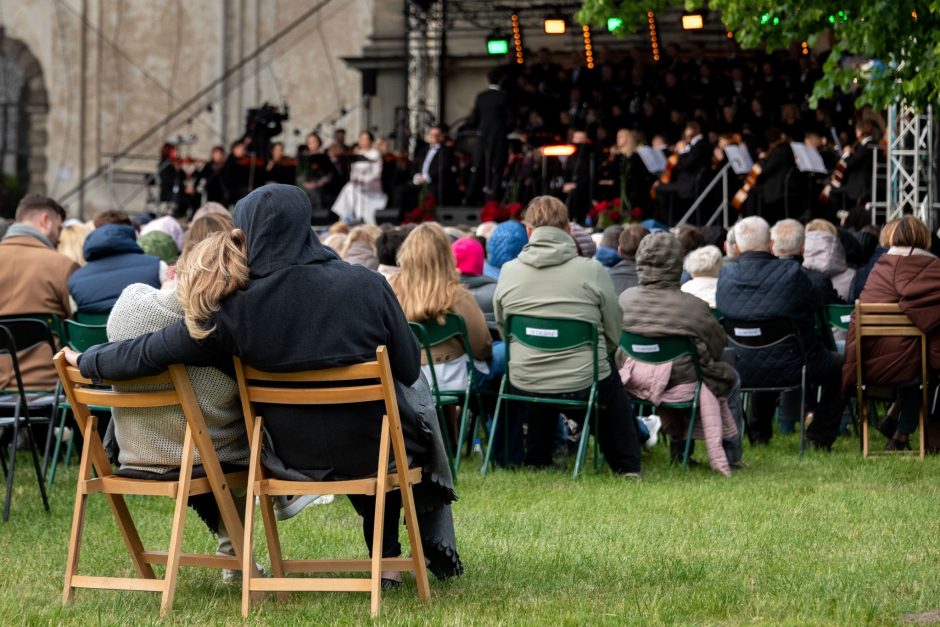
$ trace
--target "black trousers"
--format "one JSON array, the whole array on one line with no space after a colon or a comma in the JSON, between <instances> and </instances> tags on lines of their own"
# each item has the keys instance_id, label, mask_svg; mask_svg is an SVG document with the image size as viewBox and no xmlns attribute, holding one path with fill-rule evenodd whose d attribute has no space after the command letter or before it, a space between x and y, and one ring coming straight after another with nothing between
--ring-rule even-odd
<instances>
[{"instance_id":1,"label":"black trousers","mask_svg":"<svg viewBox=\"0 0 940 627\"><path fill-rule=\"evenodd\" d=\"M640 448L635 418L629 398L620 381L617 371L613 369L611 375L599 382L597 399L600 406L597 435L601 449L613 471L617 473L636 473L641 471ZM584 410L542 403L531 403L528 407L528 428L525 464L535 466L547 466L552 464L552 450L559 412L570 418L584 424ZM544 398L554 398L564 400L586 400L590 389L562 394L537 394L515 389L516 392ZM588 437L584 432L581 437Z\"/></svg>"},{"instance_id":2,"label":"black trousers","mask_svg":"<svg viewBox=\"0 0 940 627\"><path fill-rule=\"evenodd\" d=\"M387 493L386 498L383 526L383 546L382 557L399 557L401 553L401 546L399 540L399 521L401 517L401 494L397 490ZM373 547L373 530L375 522L375 503L376 497L361 495L347 495L350 501L357 512L362 518L363 535L371 558Z\"/></svg>"},{"instance_id":3,"label":"black trousers","mask_svg":"<svg viewBox=\"0 0 940 627\"><path fill-rule=\"evenodd\" d=\"M821 398L816 408L813 421L807 429L806 436L811 443L828 448L834 443L838 435L844 404L841 392L842 356L834 352L828 369L815 372L811 370L807 375L807 407L812 406L811 402L815 397L810 390L817 385L822 389ZM767 443L772 437L772 421L779 393L773 392L753 394L748 419L748 435L751 443Z\"/></svg>"}]
</instances>

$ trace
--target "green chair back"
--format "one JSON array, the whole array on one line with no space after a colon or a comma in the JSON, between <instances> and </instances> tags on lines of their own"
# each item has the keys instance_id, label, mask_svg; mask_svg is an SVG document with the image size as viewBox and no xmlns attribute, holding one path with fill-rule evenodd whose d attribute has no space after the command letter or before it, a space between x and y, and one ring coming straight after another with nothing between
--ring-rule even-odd
<instances>
[{"instance_id":1,"label":"green chair back","mask_svg":"<svg viewBox=\"0 0 940 627\"><path fill-rule=\"evenodd\" d=\"M584 321L570 319L546 318L518 315L507 317L507 336L513 341L517 341L526 346L537 350L554 352L576 348L586 344L596 348L598 343L597 327Z\"/></svg>"},{"instance_id":2,"label":"green chair back","mask_svg":"<svg viewBox=\"0 0 940 627\"><path fill-rule=\"evenodd\" d=\"M851 320L852 313L854 312L854 305L848 305L832 304L825 306L825 312L826 320L829 326L843 330L848 330Z\"/></svg>"},{"instance_id":3,"label":"green chair back","mask_svg":"<svg viewBox=\"0 0 940 627\"><path fill-rule=\"evenodd\" d=\"M690 356L694 358L697 355L693 339L685 336L663 337L645 337L626 331L622 331L619 346L635 360L653 364L660 364L673 361L684 356Z\"/></svg>"},{"instance_id":4,"label":"green chair back","mask_svg":"<svg viewBox=\"0 0 940 627\"><path fill-rule=\"evenodd\" d=\"M109 313L99 313L75 312L74 320L85 325L106 325L109 317Z\"/></svg>"},{"instance_id":5,"label":"green chair back","mask_svg":"<svg viewBox=\"0 0 940 627\"><path fill-rule=\"evenodd\" d=\"M107 343L108 341L106 330L106 325L97 325L85 324L71 320L65 320L68 336L68 344L74 351L83 352L96 345Z\"/></svg>"}]
</instances>

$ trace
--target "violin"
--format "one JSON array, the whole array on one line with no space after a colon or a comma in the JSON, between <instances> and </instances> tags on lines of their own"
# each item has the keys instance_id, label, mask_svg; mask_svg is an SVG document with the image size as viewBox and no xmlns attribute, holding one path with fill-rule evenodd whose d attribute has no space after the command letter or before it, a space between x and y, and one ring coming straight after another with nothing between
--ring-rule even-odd
<instances>
[{"instance_id":1,"label":"violin","mask_svg":"<svg viewBox=\"0 0 940 627\"><path fill-rule=\"evenodd\" d=\"M663 173L657 181L653 185L650 191L650 195L651 199L655 199L658 186L670 183L675 169L679 161L680 153L674 153L668 157L666 167Z\"/></svg>"},{"instance_id":2,"label":"violin","mask_svg":"<svg viewBox=\"0 0 940 627\"><path fill-rule=\"evenodd\" d=\"M759 163L755 163L752 167L746 178L744 185L735 193L731 203L733 208L740 212L754 186L762 173L762 167Z\"/></svg>"},{"instance_id":3,"label":"violin","mask_svg":"<svg viewBox=\"0 0 940 627\"><path fill-rule=\"evenodd\" d=\"M832 190L841 188L846 167L846 163L844 158L840 158L829 180L820 193L818 200L822 206L828 206Z\"/></svg>"},{"instance_id":4,"label":"violin","mask_svg":"<svg viewBox=\"0 0 940 627\"><path fill-rule=\"evenodd\" d=\"M264 168L266 164L263 158L259 157L251 156L247 155L242 157L237 160L238 165L249 167L253 165L256 167Z\"/></svg>"}]
</instances>

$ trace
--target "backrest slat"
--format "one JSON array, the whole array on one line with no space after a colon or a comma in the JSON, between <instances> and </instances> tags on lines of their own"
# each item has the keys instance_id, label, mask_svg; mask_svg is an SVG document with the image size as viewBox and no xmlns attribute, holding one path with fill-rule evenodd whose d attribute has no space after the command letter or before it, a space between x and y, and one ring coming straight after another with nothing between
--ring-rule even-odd
<instances>
[{"instance_id":1,"label":"backrest slat","mask_svg":"<svg viewBox=\"0 0 940 627\"><path fill-rule=\"evenodd\" d=\"M588 322L580 320L555 318L544 318L520 315L513 315L508 317L507 324L507 333L511 339L531 348L544 351L559 351L572 349L585 345L597 346L597 334L596 327Z\"/></svg>"},{"instance_id":2,"label":"backrest slat","mask_svg":"<svg viewBox=\"0 0 940 627\"><path fill-rule=\"evenodd\" d=\"M247 388L249 396L252 402L259 403L285 405L315 405L357 403L384 400L384 394L380 384L324 388L307 388L267 387L248 384Z\"/></svg>"},{"instance_id":3,"label":"backrest slat","mask_svg":"<svg viewBox=\"0 0 940 627\"><path fill-rule=\"evenodd\" d=\"M350 381L366 379L380 379L381 371L377 363L373 361L363 363L320 370L309 370L300 372L276 373L261 370L248 366L242 365L243 372L247 380L258 381L288 383L304 383Z\"/></svg>"},{"instance_id":4,"label":"backrest slat","mask_svg":"<svg viewBox=\"0 0 940 627\"><path fill-rule=\"evenodd\" d=\"M694 339L684 336L660 337L646 337L626 331L622 331L619 346L635 360L651 364L660 364L670 362L682 357L693 355L695 351Z\"/></svg>"},{"instance_id":5,"label":"backrest slat","mask_svg":"<svg viewBox=\"0 0 940 627\"><path fill-rule=\"evenodd\" d=\"M156 375L124 381L103 380L97 383L81 375L79 369L68 365L66 368L70 382L74 383L88 385L111 385L128 386L151 385L173 385L172 379L167 371Z\"/></svg>"},{"instance_id":6,"label":"backrest slat","mask_svg":"<svg viewBox=\"0 0 940 627\"><path fill-rule=\"evenodd\" d=\"M179 398L174 390L168 390L144 392L140 391L130 392L125 392L103 389L91 389L77 386L74 390L75 399L83 404L125 408L140 408L179 405Z\"/></svg>"}]
</instances>

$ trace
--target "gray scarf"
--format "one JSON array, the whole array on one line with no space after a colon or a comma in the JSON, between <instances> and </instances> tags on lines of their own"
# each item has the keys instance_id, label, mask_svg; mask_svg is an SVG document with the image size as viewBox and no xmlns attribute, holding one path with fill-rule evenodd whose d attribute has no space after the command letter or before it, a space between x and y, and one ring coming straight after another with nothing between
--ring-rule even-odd
<instances>
[{"instance_id":1,"label":"gray scarf","mask_svg":"<svg viewBox=\"0 0 940 627\"><path fill-rule=\"evenodd\" d=\"M46 246L54 250L56 248L48 238L37 229L30 225L22 223L15 223L9 226L3 237L4 240L13 237L33 237L39 240Z\"/></svg>"}]
</instances>

